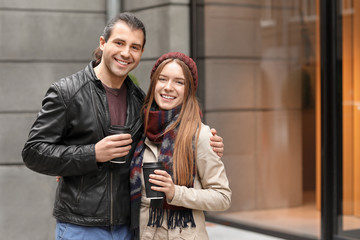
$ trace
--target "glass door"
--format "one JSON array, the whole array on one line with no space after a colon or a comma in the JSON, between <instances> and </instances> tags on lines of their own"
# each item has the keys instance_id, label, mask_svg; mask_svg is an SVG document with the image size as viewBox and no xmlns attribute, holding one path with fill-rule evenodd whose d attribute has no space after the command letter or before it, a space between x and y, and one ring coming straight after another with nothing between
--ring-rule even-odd
<instances>
[{"instance_id":1,"label":"glass door","mask_svg":"<svg viewBox=\"0 0 360 240\"><path fill-rule=\"evenodd\" d=\"M321 206L322 224L321 239L350 240L360 240L360 150L359 146L360 140L360 14L360 1L356 0L320 0L321 18L320 30L321 42L321 156Z\"/></svg>"},{"instance_id":2,"label":"glass door","mask_svg":"<svg viewBox=\"0 0 360 240\"><path fill-rule=\"evenodd\" d=\"M343 67L342 71L343 85L343 120L343 150L342 173L342 199L341 203L342 211L337 219L338 223L339 236L350 237L353 239L360 239L360 1L356 0L343 0L341 3L342 25L342 45Z\"/></svg>"}]
</instances>

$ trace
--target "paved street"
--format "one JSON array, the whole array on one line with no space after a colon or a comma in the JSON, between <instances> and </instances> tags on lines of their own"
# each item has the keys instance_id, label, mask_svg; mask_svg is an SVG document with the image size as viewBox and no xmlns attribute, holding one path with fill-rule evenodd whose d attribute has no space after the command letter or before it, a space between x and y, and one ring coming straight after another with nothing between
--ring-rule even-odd
<instances>
[{"instance_id":1,"label":"paved street","mask_svg":"<svg viewBox=\"0 0 360 240\"><path fill-rule=\"evenodd\" d=\"M222 239L231 240L284 240L282 239L265 235L248 231L243 230L226 226L213 223L207 222L207 229L209 236L210 240L224 240Z\"/></svg>"}]
</instances>

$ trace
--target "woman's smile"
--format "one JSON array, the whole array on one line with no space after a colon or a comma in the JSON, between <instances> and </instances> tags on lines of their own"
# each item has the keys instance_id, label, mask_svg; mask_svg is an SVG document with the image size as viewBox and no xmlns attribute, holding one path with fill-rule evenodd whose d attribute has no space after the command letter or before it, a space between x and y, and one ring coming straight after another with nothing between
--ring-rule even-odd
<instances>
[{"instance_id":1,"label":"woman's smile","mask_svg":"<svg viewBox=\"0 0 360 240\"><path fill-rule=\"evenodd\" d=\"M157 104L161 110L170 110L182 104L184 99L185 89L185 79L183 71L181 67L178 63L174 62L170 62L165 65L160 74L155 87L155 100Z\"/></svg>"}]
</instances>

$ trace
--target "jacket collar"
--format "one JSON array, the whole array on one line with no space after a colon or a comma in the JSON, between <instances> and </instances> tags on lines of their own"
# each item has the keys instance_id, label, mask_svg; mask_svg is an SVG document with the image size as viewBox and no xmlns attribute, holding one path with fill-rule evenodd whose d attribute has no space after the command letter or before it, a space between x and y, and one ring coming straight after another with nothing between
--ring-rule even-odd
<instances>
[{"instance_id":1,"label":"jacket collar","mask_svg":"<svg viewBox=\"0 0 360 240\"><path fill-rule=\"evenodd\" d=\"M101 80L97 78L94 69L96 66L96 62L97 61L93 60L86 66L85 71L86 74L88 78L92 81L99 87L103 88L102 85ZM133 92L137 87L136 86L130 78L131 77L127 76L124 82L129 92Z\"/></svg>"},{"instance_id":2,"label":"jacket collar","mask_svg":"<svg viewBox=\"0 0 360 240\"><path fill-rule=\"evenodd\" d=\"M100 79L98 79L95 73L94 68L95 67L96 67L95 63L97 62L94 60L90 62L85 68L85 73L88 78L95 83L98 87L102 86Z\"/></svg>"}]
</instances>

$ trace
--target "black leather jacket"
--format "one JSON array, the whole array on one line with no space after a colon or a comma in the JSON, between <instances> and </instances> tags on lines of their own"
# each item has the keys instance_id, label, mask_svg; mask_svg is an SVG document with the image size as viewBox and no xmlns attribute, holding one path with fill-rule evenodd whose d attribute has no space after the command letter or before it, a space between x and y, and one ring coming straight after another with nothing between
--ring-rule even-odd
<instances>
[{"instance_id":1,"label":"black leather jacket","mask_svg":"<svg viewBox=\"0 0 360 240\"><path fill-rule=\"evenodd\" d=\"M93 69L93 61L85 69L71 76L61 79L50 87L42 103L42 108L30 132L29 137L22 152L23 160L27 167L39 173L56 176L63 176L58 185L53 213L56 219L63 221L86 226L110 226L130 223L129 165L135 147L143 132L142 121L139 114L144 98L144 93L127 77L125 81L127 88L127 114L126 125L131 127L131 132L133 141L131 151L128 155L126 164L97 163L95 159L95 144L105 136L110 123L110 115L105 91L99 79L97 79Z\"/></svg>"}]
</instances>

